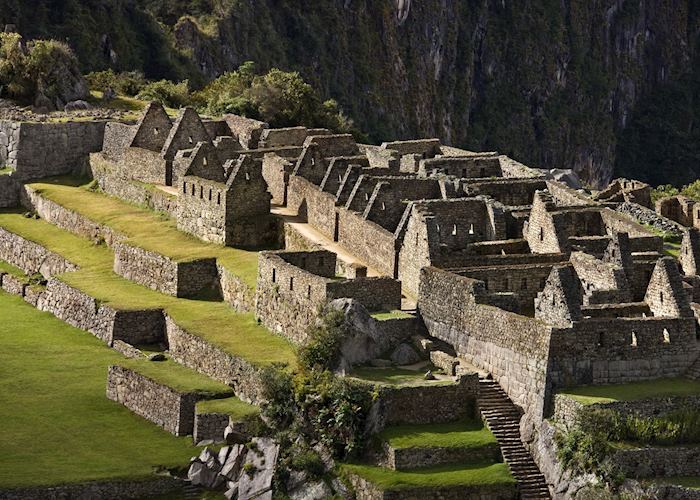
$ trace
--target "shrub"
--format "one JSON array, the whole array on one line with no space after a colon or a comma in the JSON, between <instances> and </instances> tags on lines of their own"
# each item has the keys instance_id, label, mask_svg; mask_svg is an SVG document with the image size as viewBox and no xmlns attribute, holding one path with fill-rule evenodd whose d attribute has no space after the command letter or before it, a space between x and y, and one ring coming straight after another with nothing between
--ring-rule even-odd
<instances>
[{"instance_id":1,"label":"shrub","mask_svg":"<svg viewBox=\"0 0 700 500\"><path fill-rule=\"evenodd\" d=\"M190 104L189 84L187 80L177 83L166 80L162 80L146 84L138 93L137 98L149 101L157 101L168 107L179 108Z\"/></svg>"},{"instance_id":2,"label":"shrub","mask_svg":"<svg viewBox=\"0 0 700 500\"><path fill-rule=\"evenodd\" d=\"M91 89L98 90L103 92L110 88L117 93L122 95L133 96L137 95L147 83L143 73L135 71L116 73L110 69L108 70L89 73L86 78Z\"/></svg>"},{"instance_id":3,"label":"shrub","mask_svg":"<svg viewBox=\"0 0 700 500\"><path fill-rule=\"evenodd\" d=\"M348 334L343 311L334 309L330 309L325 311L320 318L320 324L312 326L309 330L307 343L299 350L298 356L301 366L307 370L320 369L333 369L337 363L343 338Z\"/></svg>"},{"instance_id":4,"label":"shrub","mask_svg":"<svg viewBox=\"0 0 700 500\"><path fill-rule=\"evenodd\" d=\"M651 198L653 203L661 199L670 197L675 196L679 194L679 190L675 187L669 184L660 185L653 189L651 193Z\"/></svg>"}]
</instances>

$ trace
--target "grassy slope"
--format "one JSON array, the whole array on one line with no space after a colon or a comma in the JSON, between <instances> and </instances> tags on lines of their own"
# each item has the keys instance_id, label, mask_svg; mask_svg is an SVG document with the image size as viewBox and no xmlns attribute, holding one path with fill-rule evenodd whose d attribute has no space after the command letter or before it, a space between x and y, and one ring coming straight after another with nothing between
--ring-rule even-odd
<instances>
[{"instance_id":1,"label":"grassy slope","mask_svg":"<svg viewBox=\"0 0 700 500\"><path fill-rule=\"evenodd\" d=\"M456 486L466 486L515 485L515 480L511 475L506 464L502 463L492 464L464 464L440 466L408 471L395 471L375 466L355 464L345 464L341 466L341 470L346 473L354 473L370 481L385 490L396 490L415 487Z\"/></svg>"},{"instance_id":2,"label":"grassy slope","mask_svg":"<svg viewBox=\"0 0 700 500\"><path fill-rule=\"evenodd\" d=\"M700 381L695 381L683 378L670 378L615 385L593 386L586 386L562 390L560 393L571 397L582 404L587 404L605 403L619 401L628 401L659 397L696 395L700 393Z\"/></svg>"},{"instance_id":3,"label":"grassy slope","mask_svg":"<svg viewBox=\"0 0 700 500\"><path fill-rule=\"evenodd\" d=\"M73 235L41 220L25 218L18 212L0 212L0 226L42 245L81 266L80 271L63 275L61 279L70 285L81 290L106 304L118 309L164 308L180 326L220 347L224 351L244 358L255 364L265 365L275 362L295 364L295 357L292 347L286 340L270 332L256 322L253 315L237 313L223 302L200 301L177 298L159 293L120 277L112 272L113 255L110 249L102 245L97 246L86 240Z\"/></svg>"},{"instance_id":4,"label":"grassy slope","mask_svg":"<svg viewBox=\"0 0 700 500\"><path fill-rule=\"evenodd\" d=\"M374 318L379 321L383 321L395 319L415 318L415 315L398 310L392 310L394 311L374 313L370 315Z\"/></svg>"},{"instance_id":5,"label":"grassy slope","mask_svg":"<svg viewBox=\"0 0 700 500\"><path fill-rule=\"evenodd\" d=\"M60 179L53 182L36 183L29 185L45 197L96 222L106 225L126 235L129 239L128 243L169 257L177 261L187 261L195 259L216 257L219 262L231 272L239 277L252 289L256 287L258 257L257 252L238 249L205 243L192 236L177 230L175 221L165 216L120 200L76 186L65 184L65 179Z\"/></svg>"},{"instance_id":6,"label":"grassy slope","mask_svg":"<svg viewBox=\"0 0 700 500\"><path fill-rule=\"evenodd\" d=\"M249 416L256 415L259 413L259 408L253 405L246 403L235 397L221 399L216 399L198 402L196 408L196 413L219 413L228 414L236 420L242 420Z\"/></svg>"},{"instance_id":7,"label":"grassy slope","mask_svg":"<svg viewBox=\"0 0 700 500\"><path fill-rule=\"evenodd\" d=\"M232 389L226 385L213 380L181 365L171 360L154 362L143 359L126 359L116 364L128 368L156 382L172 388L179 392L188 393L196 393L213 397L225 397L233 394Z\"/></svg>"},{"instance_id":8,"label":"grassy slope","mask_svg":"<svg viewBox=\"0 0 700 500\"><path fill-rule=\"evenodd\" d=\"M139 477L149 475L153 466L183 466L196 451L189 438L176 438L160 428L133 414L126 408L105 398L107 365L121 362L125 359L88 333L72 328L47 313L39 312L19 298L0 292L0 420L3 424L0 440L0 487L40 485L128 477Z\"/></svg>"},{"instance_id":9,"label":"grassy slope","mask_svg":"<svg viewBox=\"0 0 700 500\"><path fill-rule=\"evenodd\" d=\"M423 425L409 425L393 426L384 430L379 436L383 440L389 443L392 447L397 449L433 447L448 448L477 448L497 443L495 436L485 427L481 421L464 421L454 423Z\"/></svg>"},{"instance_id":10,"label":"grassy slope","mask_svg":"<svg viewBox=\"0 0 700 500\"><path fill-rule=\"evenodd\" d=\"M350 376L359 379L371 382L393 385L446 385L454 383L450 380L426 381L424 378L425 373L429 368L427 367L423 370L411 370L391 367L387 368L359 367L354 369Z\"/></svg>"}]
</instances>

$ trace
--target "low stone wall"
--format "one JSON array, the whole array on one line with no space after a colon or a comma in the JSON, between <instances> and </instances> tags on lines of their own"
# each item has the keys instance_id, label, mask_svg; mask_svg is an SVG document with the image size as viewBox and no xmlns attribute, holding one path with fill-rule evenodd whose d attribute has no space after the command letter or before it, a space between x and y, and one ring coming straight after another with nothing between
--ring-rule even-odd
<instances>
[{"instance_id":1,"label":"low stone wall","mask_svg":"<svg viewBox=\"0 0 700 500\"><path fill-rule=\"evenodd\" d=\"M130 369L115 365L109 367L106 394L108 398L125 406L135 413L158 425L176 436L192 435L194 427L195 403L203 397L196 393L181 393Z\"/></svg>"},{"instance_id":2,"label":"low stone wall","mask_svg":"<svg viewBox=\"0 0 700 500\"><path fill-rule=\"evenodd\" d=\"M153 210L166 213L174 218L177 208L177 197L142 183L121 177L115 164L109 160L101 153L92 153L90 157L90 168L93 178L96 179L101 190L108 194L129 202L145 206Z\"/></svg>"},{"instance_id":3,"label":"low stone wall","mask_svg":"<svg viewBox=\"0 0 700 500\"><path fill-rule=\"evenodd\" d=\"M700 447L650 447L639 449L627 449L617 451L611 459L626 477L637 478L687 476L700 476Z\"/></svg>"},{"instance_id":4,"label":"low stone wall","mask_svg":"<svg viewBox=\"0 0 700 500\"><path fill-rule=\"evenodd\" d=\"M37 305L38 309L49 312L58 318L73 326L91 333L110 345L115 340L121 340L130 344L145 344L163 341L164 323L164 318L162 310L116 310L103 304L81 291L72 287L53 277L48 283L46 291L41 297Z\"/></svg>"},{"instance_id":5,"label":"low stone wall","mask_svg":"<svg viewBox=\"0 0 700 500\"><path fill-rule=\"evenodd\" d=\"M255 404L260 404L264 402L262 395L262 386L257 368L245 360L226 353L217 347L178 326L173 319L166 315L165 319L167 340L171 356L179 363L200 373L231 386L234 390L236 396L245 401Z\"/></svg>"},{"instance_id":6,"label":"low stone wall","mask_svg":"<svg viewBox=\"0 0 700 500\"><path fill-rule=\"evenodd\" d=\"M461 375L458 382L451 384L426 384L411 386L392 386L382 385L378 387L378 395L373 410L378 417L373 431L380 432L385 426L404 424L424 424L452 422L476 417L477 407L476 402L478 391L478 378L477 373Z\"/></svg>"},{"instance_id":7,"label":"low stone wall","mask_svg":"<svg viewBox=\"0 0 700 500\"><path fill-rule=\"evenodd\" d=\"M662 416L676 410L687 408L700 408L700 396L679 396L652 398L632 401L621 401L584 405L565 394L557 394L554 399L554 418L568 427L575 426L580 410L592 410L599 409L616 411L625 416L635 416L641 418L652 418Z\"/></svg>"},{"instance_id":8,"label":"low stone wall","mask_svg":"<svg viewBox=\"0 0 700 500\"><path fill-rule=\"evenodd\" d=\"M379 465L396 470L408 470L447 464L489 462L500 462L504 461L498 443L475 448L428 447L424 448L394 448L385 443L383 453Z\"/></svg>"},{"instance_id":9,"label":"low stone wall","mask_svg":"<svg viewBox=\"0 0 700 500\"><path fill-rule=\"evenodd\" d=\"M76 500L92 500L96 499L105 500L137 499L160 496L166 493L182 490L185 484L183 480L169 476L156 476L148 479L129 481L107 481L93 482L47 487L40 487L0 490L0 498L7 500L63 500L67 499Z\"/></svg>"},{"instance_id":10,"label":"low stone wall","mask_svg":"<svg viewBox=\"0 0 700 500\"><path fill-rule=\"evenodd\" d=\"M15 295L24 296L25 290L28 286L24 281L10 274L2 274L2 289L6 292Z\"/></svg>"},{"instance_id":11,"label":"low stone wall","mask_svg":"<svg viewBox=\"0 0 700 500\"><path fill-rule=\"evenodd\" d=\"M229 423L229 415L222 413L196 413L194 423L193 442L196 444L202 441L209 440L219 443L224 441L224 432Z\"/></svg>"},{"instance_id":12,"label":"low stone wall","mask_svg":"<svg viewBox=\"0 0 700 500\"><path fill-rule=\"evenodd\" d=\"M93 221L83 215L68 209L54 202L43 197L29 186L25 185L22 194L22 204L29 209L33 209L42 219L51 224L74 234L91 240L97 242L103 241L110 246L117 242L125 240L126 236L106 226Z\"/></svg>"},{"instance_id":13,"label":"low stone wall","mask_svg":"<svg viewBox=\"0 0 700 500\"><path fill-rule=\"evenodd\" d=\"M62 256L52 252L40 245L8 231L4 228L0 228L0 259L10 263L23 270L26 274L30 275L40 273L47 279L55 275L78 270L78 266L70 262Z\"/></svg>"},{"instance_id":14,"label":"low stone wall","mask_svg":"<svg viewBox=\"0 0 700 500\"><path fill-rule=\"evenodd\" d=\"M0 208L6 208L15 207L19 205L21 185L15 181L14 176L10 175L0 175Z\"/></svg>"},{"instance_id":15,"label":"low stone wall","mask_svg":"<svg viewBox=\"0 0 700 500\"><path fill-rule=\"evenodd\" d=\"M255 292L237 276L229 271L220 264L217 263L218 279L223 300L236 310L240 312L249 312L254 310L255 306Z\"/></svg>"},{"instance_id":16,"label":"low stone wall","mask_svg":"<svg viewBox=\"0 0 700 500\"><path fill-rule=\"evenodd\" d=\"M514 500L519 498L515 484L509 485L497 485L457 486L435 486L420 488L411 488L385 491L372 483L354 474L348 474L347 478L353 488L356 500L422 500L429 499L452 500Z\"/></svg>"},{"instance_id":17,"label":"low stone wall","mask_svg":"<svg viewBox=\"0 0 700 500\"><path fill-rule=\"evenodd\" d=\"M114 247L114 272L119 275L149 288L172 296L190 298L195 297L204 292L218 289L218 272L215 258L203 259L186 262L177 262L165 256L137 247L118 242Z\"/></svg>"},{"instance_id":18,"label":"low stone wall","mask_svg":"<svg viewBox=\"0 0 700 500\"><path fill-rule=\"evenodd\" d=\"M374 278L361 278L331 282L326 285L326 290L327 300L332 300L338 298L352 298L358 301L369 311L387 311L401 309L401 282L387 277L376 277Z\"/></svg>"},{"instance_id":19,"label":"low stone wall","mask_svg":"<svg viewBox=\"0 0 700 500\"><path fill-rule=\"evenodd\" d=\"M631 217L642 224L649 225L658 230L663 232L667 232L681 237L684 228L678 223L659 214L653 210L635 203L625 202L616 206L614 210Z\"/></svg>"}]
</instances>

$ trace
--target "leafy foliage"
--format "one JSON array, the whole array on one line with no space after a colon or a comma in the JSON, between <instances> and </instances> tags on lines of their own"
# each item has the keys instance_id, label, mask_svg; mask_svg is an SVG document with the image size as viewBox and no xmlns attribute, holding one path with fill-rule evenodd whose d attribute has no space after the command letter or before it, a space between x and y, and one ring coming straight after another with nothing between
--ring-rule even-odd
<instances>
[{"instance_id":1,"label":"leafy foliage","mask_svg":"<svg viewBox=\"0 0 700 500\"><path fill-rule=\"evenodd\" d=\"M0 86L2 86L2 94L23 102L33 103L39 97L46 98L52 107L85 96L87 88L79 69L78 61L68 46L54 40L35 40L25 45L21 36L15 33L1 33L0 38Z\"/></svg>"},{"instance_id":2,"label":"leafy foliage","mask_svg":"<svg viewBox=\"0 0 700 500\"><path fill-rule=\"evenodd\" d=\"M333 369L337 363L340 352L341 343L347 332L343 310L330 309L323 314L320 319L320 324L312 326L309 331L307 344L300 348L298 356L301 366L308 370L319 369Z\"/></svg>"},{"instance_id":3,"label":"leafy foliage","mask_svg":"<svg viewBox=\"0 0 700 500\"><path fill-rule=\"evenodd\" d=\"M168 107L179 108L190 104L189 84L187 80L177 83L166 80L157 81L149 83L142 87L137 96L140 100L157 101Z\"/></svg>"},{"instance_id":4,"label":"leafy foliage","mask_svg":"<svg viewBox=\"0 0 700 500\"><path fill-rule=\"evenodd\" d=\"M274 68L265 74L257 74L254 62L247 61L236 71L226 73L213 81L200 91L195 94L194 99L202 110L213 115L232 113L268 122L273 128L303 125L310 127L322 127L344 132L353 131L353 124L340 110L336 101L330 100L323 102L314 88L304 80L298 72L287 72Z\"/></svg>"},{"instance_id":5,"label":"leafy foliage","mask_svg":"<svg viewBox=\"0 0 700 500\"><path fill-rule=\"evenodd\" d=\"M130 96L136 96L147 83L143 73L139 71L133 71L116 73L111 69L107 70L94 72L85 75L91 89L104 91L110 88L114 90L118 94Z\"/></svg>"}]
</instances>

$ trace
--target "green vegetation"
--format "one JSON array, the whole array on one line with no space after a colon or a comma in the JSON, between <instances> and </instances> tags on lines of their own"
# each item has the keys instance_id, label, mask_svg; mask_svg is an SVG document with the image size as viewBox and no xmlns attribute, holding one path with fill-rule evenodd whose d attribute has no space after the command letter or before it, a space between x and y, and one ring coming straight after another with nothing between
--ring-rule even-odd
<instances>
[{"instance_id":1,"label":"green vegetation","mask_svg":"<svg viewBox=\"0 0 700 500\"><path fill-rule=\"evenodd\" d=\"M652 190L652 201L655 202L661 199L678 195L682 195L697 201L700 201L700 180L695 180L679 189L669 184L660 185Z\"/></svg>"},{"instance_id":2,"label":"green vegetation","mask_svg":"<svg viewBox=\"0 0 700 500\"><path fill-rule=\"evenodd\" d=\"M587 386L565 389L559 392L572 398L580 403L587 405L620 401L631 401L649 398L696 395L700 394L700 382L684 378L667 378L662 379L615 385Z\"/></svg>"},{"instance_id":3,"label":"green vegetation","mask_svg":"<svg viewBox=\"0 0 700 500\"><path fill-rule=\"evenodd\" d=\"M681 486L692 489L700 489L700 476L677 476L671 477L650 478L649 481L656 483L676 485Z\"/></svg>"},{"instance_id":4,"label":"green vegetation","mask_svg":"<svg viewBox=\"0 0 700 500\"><path fill-rule=\"evenodd\" d=\"M278 362L295 365L294 351L286 340L268 331L257 323L253 315L236 313L227 303L181 299L159 293L113 274L113 255L110 249L103 245L97 245L71 234L43 221L25 217L17 212L0 212L0 226L39 244L63 256L81 267L79 271L62 275L61 279L68 284L86 293L101 302L117 309L163 308L181 327L219 347L224 351L243 358L254 364L265 365Z\"/></svg>"},{"instance_id":5,"label":"green vegetation","mask_svg":"<svg viewBox=\"0 0 700 500\"><path fill-rule=\"evenodd\" d=\"M0 260L0 272L10 274L16 277L24 279L28 278L22 270L11 264Z\"/></svg>"},{"instance_id":6,"label":"green vegetation","mask_svg":"<svg viewBox=\"0 0 700 500\"><path fill-rule=\"evenodd\" d=\"M206 413L216 413L227 414L235 420L239 421L253 416L257 416L260 411L258 407L244 402L236 397L230 397L228 398L207 400L198 402L196 406L196 412L201 414Z\"/></svg>"},{"instance_id":7,"label":"green vegetation","mask_svg":"<svg viewBox=\"0 0 700 500\"><path fill-rule=\"evenodd\" d=\"M195 237L177 230L176 222L166 216L79 186L65 184L71 180L59 179L29 185L40 194L64 207L79 213L98 223L103 224L129 237L128 243L166 256L179 262L213 257L229 271L239 277L252 289L256 287L258 252L237 249L205 243Z\"/></svg>"},{"instance_id":8,"label":"green vegetation","mask_svg":"<svg viewBox=\"0 0 700 500\"><path fill-rule=\"evenodd\" d=\"M298 358L302 366L308 370L317 369L334 369L340 355L340 349L344 338L347 334L347 327L345 323L345 318L343 310L329 309L322 314L319 325L311 325L308 331L308 340L306 344L299 349Z\"/></svg>"},{"instance_id":9,"label":"green vegetation","mask_svg":"<svg viewBox=\"0 0 700 500\"><path fill-rule=\"evenodd\" d=\"M15 170L8 166L4 166L6 167L0 168L0 175L6 175L10 174Z\"/></svg>"},{"instance_id":10,"label":"green vegetation","mask_svg":"<svg viewBox=\"0 0 700 500\"><path fill-rule=\"evenodd\" d=\"M86 79L91 89L102 93L109 89L118 94L132 97L137 95L141 90L148 83L143 73L139 71L133 71L116 73L111 69L107 69L109 70L93 72L86 75Z\"/></svg>"},{"instance_id":11,"label":"green vegetation","mask_svg":"<svg viewBox=\"0 0 700 500\"><path fill-rule=\"evenodd\" d=\"M128 359L117 363L118 365L132 370L158 383L169 387L181 393L194 393L213 398L222 398L230 396L234 393L231 388L223 383L217 382L169 359L157 362L144 359Z\"/></svg>"},{"instance_id":12,"label":"green vegetation","mask_svg":"<svg viewBox=\"0 0 700 500\"><path fill-rule=\"evenodd\" d=\"M16 33L0 33L0 94L4 97L8 96L21 102L45 106L49 109L64 105L69 100L85 97L75 91L82 86L87 93L87 87L81 74L78 61L69 47L65 44L52 40L35 40L26 44L26 50L21 36Z\"/></svg>"},{"instance_id":13,"label":"green vegetation","mask_svg":"<svg viewBox=\"0 0 700 500\"><path fill-rule=\"evenodd\" d=\"M383 384L394 385L417 385L428 384L432 385L441 384L452 384L451 380L425 381L424 376L425 372L422 370L412 370L401 368L390 367L386 368L362 367L358 367L353 370L350 376L356 378L366 381ZM425 371L431 368L426 367Z\"/></svg>"},{"instance_id":14,"label":"green vegetation","mask_svg":"<svg viewBox=\"0 0 700 500\"><path fill-rule=\"evenodd\" d=\"M478 448L498 443L495 437L480 421L465 421L441 424L419 425L405 425L388 427L378 436L381 440L387 442L395 449L436 447L445 448Z\"/></svg>"},{"instance_id":15,"label":"green vegetation","mask_svg":"<svg viewBox=\"0 0 700 500\"><path fill-rule=\"evenodd\" d=\"M0 291L0 364L3 375L0 379L0 418L3 422L3 431L0 435L0 469L0 488L56 484L109 479L146 477L155 466L174 467L186 465L190 456L197 453L189 438L176 438L160 428L133 414L126 408L105 398L107 366L124 362L123 357L89 334L69 326L47 313L39 312L21 299Z\"/></svg>"},{"instance_id":16,"label":"green vegetation","mask_svg":"<svg viewBox=\"0 0 700 500\"><path fill-rule=\"evenodd\" d=\"M189 105L191 100L189 92L189 84L187 80L177 83L171 82L167 80L162 80L148 83L143 86L136 97L145 101L157 101L168 107L175 108L180 108Z\"/></svg>"},{"instance_id":17,"label":"green vegetation","mask_svg":"<svg viewBox=\"0 0 700 500\"><path fill-rule=\"evenodd\" d=\"M397 471L369 465L357 464L344 464L340 466L341 473L355 474L368 480L385 490L397 490L416 487L455 486L480 486L503 485L515 485L515 480L511 475L506 464L502 463L491 464L486 463L482 464L466 464L439 466L406 471Z\"/></svg>"},{"instance_id":18,"label":"green vegetation","mask_svg":"<svg viewBox=\"0 0 700 500\"><path fill-rule=\"evenodd\" d=\"M383 321L395 319L400 319L415 318L415 315L410 313L399 310L392 310L394 311L374 313L370 315L374 318L379 321Z\"/></svg>"}]
</instances>

